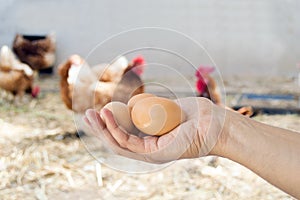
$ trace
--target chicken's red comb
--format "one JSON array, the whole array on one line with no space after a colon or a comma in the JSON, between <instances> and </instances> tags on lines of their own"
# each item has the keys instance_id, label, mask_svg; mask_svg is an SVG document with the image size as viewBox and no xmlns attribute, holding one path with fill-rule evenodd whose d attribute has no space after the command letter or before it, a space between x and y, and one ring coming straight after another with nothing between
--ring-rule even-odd
<instances>
[{"instance_id":1,"label":"chicken's red comb","mask_svg":"<svg viewBox=\"0 0 300 200\"><path fill-rule=\"evenodd\" d=\"M203 65L199 66L199 67L196 72L196 76L199 77L203 74L209 74L213 72L214 72L215 68L216 67L210 66L201 66Z\"/></svg>"},{"instance_id":2,"label":"chicken's red comb","mask_svg":"<svg viewBox=\"0 0 300 200\"><path fill-rule=\"evenodd\" d=\"M145 63L145 61L143 57L144 56L139 56L135 57L132 61L135 66L142 65L146 64Z\"/></svg>"}]
</instances>

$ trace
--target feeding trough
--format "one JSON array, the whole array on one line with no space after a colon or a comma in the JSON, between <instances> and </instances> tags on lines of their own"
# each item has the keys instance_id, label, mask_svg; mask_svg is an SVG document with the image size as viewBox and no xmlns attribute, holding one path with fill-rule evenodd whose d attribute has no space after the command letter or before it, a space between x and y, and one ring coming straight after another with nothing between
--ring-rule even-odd
<instances>
[{"instance_id":1,"label":"feeding trough","mask_svg":"<svg viewBox=\"0 0 300 200\"><path fill-rule=\"evenodd\" d=\"M247 93L244 93L240 94L235 94L235 98L232 100L233 108L236 109L242 107L243 103L241 102L246 101L248 102L246 103L252 105L254 114L271 114L269 115L276 114L300 114L300 95L298 94L265 94Z\"/></svg>"},{"instance_id":2,"label":"feeding trough","mask_svg":"<svg viewBox=\"0 0 300 200\"><path fill-rule=\"evenodd\" d=\"M266 107L252 106L254 115L260 114L275 115L281 115L292 114L296 114L300 115L300 108L280 108ZM235 110L237 110L244 106L233 106L232 108Z\"/></svg>"}]
</instances>

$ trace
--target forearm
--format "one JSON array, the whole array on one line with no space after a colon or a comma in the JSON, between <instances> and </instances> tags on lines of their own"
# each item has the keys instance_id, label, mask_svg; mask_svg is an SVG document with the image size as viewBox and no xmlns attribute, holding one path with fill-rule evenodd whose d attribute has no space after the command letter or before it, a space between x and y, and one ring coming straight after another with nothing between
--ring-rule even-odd
<instances>
[{"instance_id":1,"label":"forearm","mask_svg":"<svg viewBox=\"0 0 300 200\"><path fill-rule=\"evenodd\" d=\"M213 149L212 154L218 155L230 159L243 165L248 168L272 184L292 195L300 199L300 134L295 132L267 125L250 119L231 112L228 112L227 126L225 130L222 134L216 147Z\"/></svg>"}]
</instances>

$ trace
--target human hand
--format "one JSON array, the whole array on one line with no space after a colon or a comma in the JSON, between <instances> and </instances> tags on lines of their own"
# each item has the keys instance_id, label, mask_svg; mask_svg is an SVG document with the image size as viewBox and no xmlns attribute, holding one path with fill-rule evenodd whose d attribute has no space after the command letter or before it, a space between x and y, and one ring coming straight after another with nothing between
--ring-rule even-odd
<instances>
[{"instance_id":1,"label":"human hand","mask_svg":"<svg viewBox=\"0 0 300 200\"><path fill-rule=\"evenodd\" d=\"M106 144L117 154L134 159L152 163L164 163L179 159L188 158L196 158L202 156L208 155L217 142L218 138L222 131L224 131L223 127L225 120L225 109L215 105L210 101L208 99L196 97L189 97L174 101L182 108L186 115L186 121L181 124L167 134L160 136L151 136L139 137L133 134L127 132L116 123L111 112L107 109L102 109L100 113L91 109L87 111L84 120L94 135Z\"/></svg>"}]
</instances>

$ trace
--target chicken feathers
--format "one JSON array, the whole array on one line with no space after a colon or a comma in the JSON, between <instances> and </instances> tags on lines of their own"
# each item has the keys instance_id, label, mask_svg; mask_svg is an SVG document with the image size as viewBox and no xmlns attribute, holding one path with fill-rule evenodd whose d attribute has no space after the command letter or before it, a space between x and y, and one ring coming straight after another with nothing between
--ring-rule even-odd
<instances>
[{"instance_id":1,"label":"chicken feathers","mask_svg":"<svg viewBox=\"0 0 300 200\"><path fill-rule=\"evenodd\" d=\"M92 108L100 109L112 100L117 100L126 103L132 95L144 92L143 83L138 75L131 71L125 73L126 70L130 65L125 57L121 57L112 63L110 64L101 64L91 67L78 55L73 55L64 63L59 66L59 74L61 78L60 84L61 90L61 95L62 99L68 108L78 113L83 113L87 108Z\"/></svg>"},{"instance_id":2,"label":"chicken feathers","mask_svg":"<svg viewBox=\"0 0 300 200\"><path fill-rule=\"evenodd\" d=\"M32 97L36 97L39 92L39 87L33 88L34 74L33 70L27 65L23 63L22 63L17 59L13 53L7 46L3 46L0 51L0 88L1 88L9 92L21 99L25 93L31 93Z\"/></svg>"}]
</instances>

